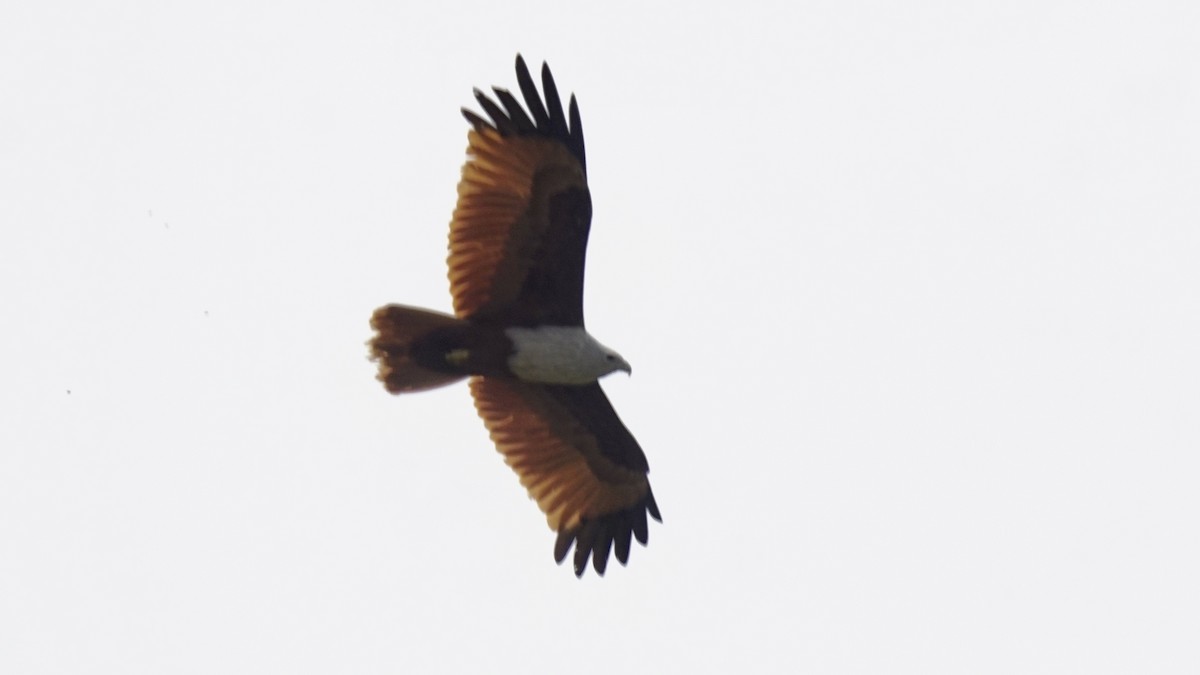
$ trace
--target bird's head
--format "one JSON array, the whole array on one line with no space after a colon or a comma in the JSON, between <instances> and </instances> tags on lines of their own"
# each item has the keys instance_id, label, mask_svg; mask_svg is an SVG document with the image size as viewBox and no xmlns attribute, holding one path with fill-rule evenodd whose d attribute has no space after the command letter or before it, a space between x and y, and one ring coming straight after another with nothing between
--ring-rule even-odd
<instances>
[{"instance_id":1,"label":"bird's head","mask_svg":"<svg viewBox=\"0 0 1200 675\"><path fill-rule=\"evenodd\" d=\"M607 375L621 370L631 376L632 372L631 366L625 359L615 352L611 350L605 349L604 356L605 363L607 370L602 374Z\"/></svg>"}]
</instances>

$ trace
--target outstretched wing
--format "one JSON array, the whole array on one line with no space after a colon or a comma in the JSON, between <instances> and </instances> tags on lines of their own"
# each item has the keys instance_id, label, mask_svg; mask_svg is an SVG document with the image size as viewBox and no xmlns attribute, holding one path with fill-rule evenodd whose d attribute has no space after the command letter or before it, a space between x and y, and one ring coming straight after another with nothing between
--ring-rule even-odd
<instances>
[{"instance_id":1,"label":"outstretched wing","mask_svg":"<svg viewBox=\"0 0 1200 675\"><path fill-rule=\"evenodd\" d=\"M590 556L597 573L604 574L611 550L623 565L627 562L633 536L644 545L648 540L647 514L662 522L647 478L648 466L641 448L617 416L598 383L585 386L549 386L498 378L474 377L469 385L478 411L499 451L546 515L550 528L558 533L554 551L556 561L561 562L574 543L574 572L582 576Z\"/></svg>"},{"instance_id":2,"label":"outstretched wing","mask_svg":"<svg viewBox=\"0 0 1200 675\"><path fill-rule=\"evenodd\" d=\"M544 104L522 58L518 55L515 70L529 114L508 90L493 88L498 104L477 89L474 94L490 121L464 108L463 113L473 128L468 134L468 161L464 166L450 232L449 276L456 315L511 325L583 325L582 298L585 253L591 217L591 202L586 180L584 145L578 107L572 95L567 120L548 66L542 65Z\"/></svg>"}]
</instances>

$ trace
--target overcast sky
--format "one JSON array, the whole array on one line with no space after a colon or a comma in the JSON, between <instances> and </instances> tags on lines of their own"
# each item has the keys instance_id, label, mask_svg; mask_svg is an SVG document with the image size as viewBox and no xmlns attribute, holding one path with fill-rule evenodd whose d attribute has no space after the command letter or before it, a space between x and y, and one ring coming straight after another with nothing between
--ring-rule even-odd
<instances>
[{"instance_id":1,"label":"overcast sky","mask_svg":"<svg viewBox=\"0 0 1200 675\"><path fill-rule=\"evenodd\" d=\"M1200 668L1200 8L1195 2L740 2L715 5L530 2L386 3L8 3L0 12L0 406L0 672L7 673L956 673L1196 673ZM561 91L579 95L595 213L586 274L588 329L634 364L634 375L607 378L604 389L647 453L663 520L625 566L579 580L552 560L553 533L489 441L464 385L405 398L386 395L365 355L370 311L391 301L449 310L445 238L464 152L471 87L516 86L513 56L551 63Z\"/></svg>"}]
</instances>

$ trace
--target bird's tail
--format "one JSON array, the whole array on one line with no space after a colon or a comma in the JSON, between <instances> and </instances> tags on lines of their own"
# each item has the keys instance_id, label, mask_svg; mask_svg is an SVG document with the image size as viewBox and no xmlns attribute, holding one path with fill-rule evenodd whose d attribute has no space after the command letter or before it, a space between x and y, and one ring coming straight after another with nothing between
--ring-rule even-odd
<instances>
[{"instance_id":1,"label":"bird's tail","mask_svg":"<svg viewBox=\"0 0 1200 675\"><path fill-rule=\"evenodd\" d=\"M375 310L370 323L376 334L369 342L372 360L378 362L379 370L377 376L389 392L395 394L428 390L450 384L465 377L465 373L449 368L442 370L436 367L437 361L422 357L419 347L421 340L435 331L462 326L465 322L447 314L401 305L388 305Z\"/></svg>"}]
</instances>

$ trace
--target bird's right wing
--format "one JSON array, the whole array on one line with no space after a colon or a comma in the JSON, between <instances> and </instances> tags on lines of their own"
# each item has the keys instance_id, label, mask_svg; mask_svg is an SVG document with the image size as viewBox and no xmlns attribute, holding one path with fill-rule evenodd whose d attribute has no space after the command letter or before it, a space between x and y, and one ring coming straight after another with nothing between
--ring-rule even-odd
<instances>
[{"instance_id":1,"label":"bird's right wing","mask_svg":"<svg viewBox=\"0 0 1200 675\"><path fill-rule=\"evenodd\" d=\"M507 325L583 325L582 298L585 254L591 217L591 202L587 184L581 125L575 98L571 97L569 125L548 67L543 66L542 79L546 103L542 101L522 58L517 56L517 74L529 115L506 89L493 88L500 105L478 90L474 94L491 121L464 109L463 114L474 128L468 133L468 162L464 165L450 231L449 275L456 316L487 319Z\"/></svg>"}]
</instances>

